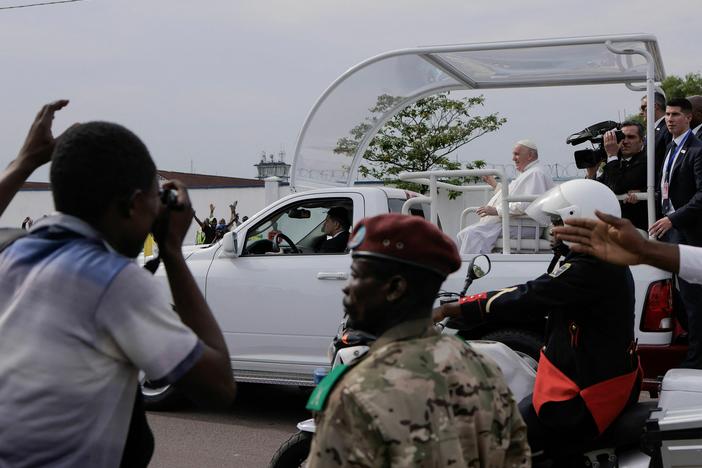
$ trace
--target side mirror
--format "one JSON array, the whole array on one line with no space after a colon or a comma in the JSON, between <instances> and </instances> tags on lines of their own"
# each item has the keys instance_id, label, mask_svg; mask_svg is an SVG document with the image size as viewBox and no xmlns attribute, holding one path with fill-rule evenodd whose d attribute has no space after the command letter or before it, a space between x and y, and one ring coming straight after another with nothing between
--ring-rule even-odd
<instances>
[{"instance_id":1,"label":"side mirror","mask_svg":"<svg viewBox=\"0 0 702 468\"><path fill-rule=\"evenodd\" d=\"M491 263L489 259L486 255L478 255L471 260L468 266L468 270L463 289L459 295L464 297L468 289L474 280L487 275L491 268Z\"/></svg>"},{"instance_id":2,"label":"side mirror","mask_svg":"<svg viewBox=\"0 0 702 468\"><path fill-rule=\"evenodd\" d=\"M225 257L234 258L239 256L238 248L238 239L237 232L232 231L225 234L222 239L222 252L221 256Z\"/></svg>"},{"instance_id":3,"label":"side mirror","mask_svg":"<svg viewBox=\"0 0 702 468\"><path fill-rule=\"evenodd\" d=\"M470 263L468 273L470 277L474 280L482 277L488 274L491 268L491 263L489 258L485 255L480 255L473 258Z\"/></svg>"}]
</instances>

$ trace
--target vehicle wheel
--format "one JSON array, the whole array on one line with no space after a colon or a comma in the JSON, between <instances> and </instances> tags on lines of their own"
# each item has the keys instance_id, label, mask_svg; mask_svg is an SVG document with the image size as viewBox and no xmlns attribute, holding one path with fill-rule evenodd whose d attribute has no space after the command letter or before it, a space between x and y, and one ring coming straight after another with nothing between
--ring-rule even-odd
<instances>
[{"instance_id":1,"label":"vehicle wheel","mask_svg":"<svg viewBox=\"0 0 702 468\"><path fill-rule=\"evenodd\" d=\"M159 387L155 386L149 381L145 379L143 373L140 372L139 379L144 405L144 409L148 411L166 411L179 409L183 407L187 400L182 392L171 385L167 385Z\"/></svg>"},{"instance_id":2,"label":"vehicle wheel","mask_svg":"<svg viewBox=\"0 0 702 468\"><path fill-rule=\"evenodd\" d=\"M304 432L300 431L293 435L288 440L284 442L274 455L269 464L269 468L297 468L303 466L309 454L313 434L309 432Z\"/></svg>"},{"instance_id":3,"label":"vehicle wheel","mask_svg":"<svg viewBox=\"0 0 702 468\"><path fill-rule=\"evenodd\" d=\"M534 361L529 363L532 367L536 368L540 355L540 351L543 345L543 338L538 334L531 331L515 329L502 329L488 333L480 338L484 340L497 341L503 343L528 360Z\"/></svg>"}]
</instances>

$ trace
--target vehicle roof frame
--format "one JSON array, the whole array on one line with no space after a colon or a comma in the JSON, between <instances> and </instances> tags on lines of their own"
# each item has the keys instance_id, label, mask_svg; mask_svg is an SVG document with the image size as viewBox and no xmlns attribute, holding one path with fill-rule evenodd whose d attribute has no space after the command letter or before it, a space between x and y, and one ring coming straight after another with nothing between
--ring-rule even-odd
<instances>
[{"instance_id":1,"label":"vehicle roof frame","mask_svg":"<svg viewBox=\"0 0 702 468\"><path fill-rule=\"evenodd\" d=\"M656 36L648 34L614 35L500 42L419 47L395 50L380 54L363 61L349 69L332 83L315 102L302 127L297 141L291 171L290 185L293 190L310 185L310 181L297 176L304 168L299 166L302 151L309 131L320 111L338 89L359 73L390 59L406 56L415 56L430 64L452 79L455 83L443 82L431 83L400 99L381 118L374 120L359 141L345 175L340 181L312 183L312 186L325 187L353 185L367 147L382 126L401 110L422 98L445 91L459 90L561 86L572 86L621 83L633 91L646 91L649 103L653 101L654 82L666 78ZM519 76L513 79L503 79L490 83L476 80L448 62L442 54L491 51L519 51L525 49L536 50L562 46L581 46L602 46L617 57L620 72L592 73L585 76L567 76L559 78L549 75L549 68L545 66L543 75ZM653 202L654 170L652 145L647 145L649 162L647 176L649 225L653 222L655 211ZM647 141L654 141L653 105L647 108ZM632 55L640 55L645 61L645 72L639 67L632 67ZM637 43L638 47L628 47L632 43ZM633 84L644 82L645 86Z\"/></svg>"}]
</instances>

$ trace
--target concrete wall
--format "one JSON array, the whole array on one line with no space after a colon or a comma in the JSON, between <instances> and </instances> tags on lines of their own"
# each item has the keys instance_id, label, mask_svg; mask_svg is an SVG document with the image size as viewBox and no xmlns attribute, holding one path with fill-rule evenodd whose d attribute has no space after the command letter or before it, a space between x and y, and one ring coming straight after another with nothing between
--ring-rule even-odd
<instances>
[{"instance_id":1,"label":"concrete wall","mask_svg":"<svg viewBox=\"0 0 702 468\"><path fill-rule=\"evenodd\" d=\"M45 215L51 214L54 210L53 199L49 190L21 190L15 197L6 210L0 218L0 227L20 227L24 219L28 216L35 220L37 220Z\"/></svg>"}]
</instances>

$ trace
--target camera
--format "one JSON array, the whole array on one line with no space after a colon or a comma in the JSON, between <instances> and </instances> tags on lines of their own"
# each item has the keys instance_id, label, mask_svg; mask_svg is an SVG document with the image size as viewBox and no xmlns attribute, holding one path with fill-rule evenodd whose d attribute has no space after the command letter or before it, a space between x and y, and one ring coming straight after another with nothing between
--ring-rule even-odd
<instances>
[{"instance_id":1,"label":"camera","mask_svg":"<svg viewBox=\"0 0 702 468\"><path fill-rule=\"evenodd\" d=\"M182 206L178 204L177 196L177 192L172 189L161 189L159 192L159 197L163 205L165 205L167 209L178 210L182 209Z\"/></svg>"},{"instance_id":2,"label":"camera","mask_svg":"<svg viewBox=\"0 0 702 468\"><path fill-rule=\"evenodd\" d=\"M596 166L602 161L606 160L607 155L603 147L603 142L604 134L611 130L615 130L617 143L621 142L624 138L624 134L620 129L621 125L613 121L604 121L592 125L579 132L573 134L567 137L566 143L575 146L587 142L592 144L593 148L580 150L574 152L574 156L577 168L582 169Z\"/></svg>"}]
</instances>

